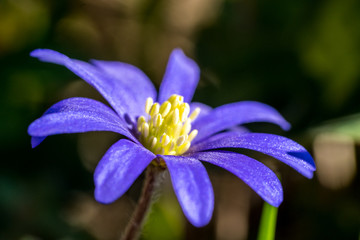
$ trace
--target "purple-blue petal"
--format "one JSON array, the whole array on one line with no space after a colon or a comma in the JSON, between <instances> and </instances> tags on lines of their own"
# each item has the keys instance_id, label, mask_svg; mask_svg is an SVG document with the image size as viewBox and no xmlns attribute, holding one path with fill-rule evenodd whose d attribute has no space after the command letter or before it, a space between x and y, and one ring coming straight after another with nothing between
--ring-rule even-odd
<instances>
[{"instance_id":1,"label":"purple-blue petal","mask_svg":"<svg viewBox=\"0 0 360 240\"><path fill-rule=\"evenodd\" d=\"M127 117L135 121L135 118L143 113L144 103L139 103L132 93L129 86L124 86L108 73L88 63L78 60L72 59L58 52L47 49L38 49L31 52L31 56L37 58L42 61L49 62L65 66L74 73L99 91L121 117L125 118ZM133 86L135 89L137 86Z\"/></svg>"},{"instance_id":2,"label":"purple-blue petal","mask_svg":"<svg viewBox=\"0 0 360 240\"><path fill-rule=\"evenodd\" d=\"M316 169L314 161L310 154L306 150L306 149L297 143L287 138L277 135L258 133L246 133L231 137L229 136L211 141L203 141L191 147L189 151L194 152L224 148L243 148L258 151L273 157L285 163L303 175L308 178L312 178L314 169Z\"/></svg>"},{"instance_id":3,"label":"purple-blue petal","mask_svg":"<svg viewBox=\"0 0 360 240\"><path fill-rule=\"evenodd\" d=\"M127 128L126 125L112 109L102 103L95 100L84 98L70 98L61 101L55 104L46 111L43 116L33 122L28 129L28 133L33 137L32 142L33 147L37 146L47 136L56 134L71 133L76 133L92 131L110 131L119 133L131 139L136 142L138 141L130 132Z\"/></svg>"},{"instance_id":4,"label":"purple-blue petal","mask_svg":"<svg viewBox=\"0 0 360 240\"><path fill-rule=\"evenodd\" d=\"M186 217L195 227L201 227L207 224L210 220L213 212L214 204L214 194L210 180L205 168L197 159L187 157L177 156L165 155L161 156L165 161L170 174L175 193Z\"/></svg>"},{"instance_id":5,"label":"purple-blue petal","mask_svg":"<svg viewBox=\"0 0 360 240\"><path fill-rule=\"evenodd\" d=\"M121 139L110 147L98 164L95 170L94 175L95 190L94 194L97 201L103 203L110 203L122 196L145 169L156 156L151 152L140 145L125 139Z\"/></svg>"},{"instance_id":6,"label":"purple-blue petal","mask_svg":"<svg viewBox=\"0 0 360 240\"><path fill-rule=\"evenodd\" d=\"M153 84L150 79L146 75L145 73L138 68L132 65L125 63L113 61L109 61L91 60L94 65L101 69L108 74L115 80L117 84L121 85L122 87L126 87L131 93L138 103L142 110L145 110L145 103L147 98L150 97L155 100L157 99L157 92Z\"/></svg>"},{"instance_id":7,"label":"purple-blue petal","mask_svg":"<svg viewBox=\"0 0 360 240\"><path fill-rule=\"evenodd\" d=\"M170 55L165 74L159 90L159 96L158 101L161 103L167 100L172 94L176 94L180 95L184 97L184 101L190 103L198 83L200 76L200 70L197 64L191 59L186 56L181 49L174 49Z\"/></svg>"},{"instance_id":8,"label":"purple-blue petal","mask_svg":"<svg viewBox=\"0 0 360 240\"><path fill-rule=\"evenodd\" d=\"M46 137L31 137L31 144L32 148L34 148L39 145L42 141L46 139Z\"/></svg>"},{"instance_id":9,"label":"purple-blue petal","mask_svg":"<svg viewBox=\"0 0 360 240\"><path fill-rule=\"evenodd\" d=\"M211 163L227 170L235 175L241 179L250 187L261 197L267 202L273 206L278 207L281 203L283 199L283 192L281 184L275 173L263 164L256 160L242 154L230 152L220 151L210 151L208 152L200 152L188 155L190 157L197 158L197 159Z\"/></svg>"},{"instance_id":10,"label":"purple-blue petal","mask_svg":"<svg viewBox=\"0 0 360 240\"><path fill-rule=\"evenodd\" d=\"M250 101L243 101L224 105L216 108L212 110L209 114L199 117L194 123L193 128L198 130L199 132L197 136L193 142L197 142L210 136L217 132L219 132L230 128L236 125L254 122L267 122L276 124L283 128L284 130L288 130L290 128L290 124L285 120L277 110L267 105L258 102Z\"/></svg>"},{"instance_id":11,"label":"purple-blue petal","mask_svg":"<svg viewBox=\"0 0 360 240\"><path fill-rule=\"evenodd\" d=\"M250 133L250 132L247 128L240 126L236 126L232 128L225 132L221 132L211 136L209 138L202 140L207 142L219 140L220 139L227 138L231 137L240 136L245 133Z\"/></svg>"}]
</instances>

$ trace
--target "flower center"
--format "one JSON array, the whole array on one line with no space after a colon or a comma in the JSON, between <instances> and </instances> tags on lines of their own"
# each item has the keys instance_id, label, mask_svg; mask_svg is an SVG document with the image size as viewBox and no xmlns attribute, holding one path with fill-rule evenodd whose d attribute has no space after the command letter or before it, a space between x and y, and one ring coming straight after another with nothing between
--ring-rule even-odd
<instances>
[{"instance_id":1,"label":"flower center","mask_svg":"<svg viewBox=\"0 0 360 240\"><path fill-rule=\"evenodd\" d=\"M152 98L148 98L144 107L148 117L142 116L138 118L137 127L140 135L139 140L144 146L155 154L170 155L180 155L184 153L189 149L191 142L196 136L198 132L196 129L191 131L191 122L195 120L200 111L200 108L196 108L189 116L190 108L188 103L183 102L183 97L179 95L174 94L166 101L160 105L160 104L156 102L154 103Z\"/></svg>"}]
</instances>

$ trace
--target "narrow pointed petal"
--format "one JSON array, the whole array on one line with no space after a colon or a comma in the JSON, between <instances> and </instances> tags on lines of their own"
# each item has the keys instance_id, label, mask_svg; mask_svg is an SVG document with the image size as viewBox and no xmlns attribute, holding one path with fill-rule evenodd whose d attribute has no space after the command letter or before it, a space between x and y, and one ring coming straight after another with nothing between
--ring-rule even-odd
<instances>
[{"instance_id":1,"label":"narrow pointed petal","mask_svg":"<svg viewBox=\"0 0 360 240\"><path fill-rule=\"evenodd\" d=\"M92 131L110 131L119 133L131 139L136 142L138 141L130 132L126 127L126 124L118 116L114 111L107 106L95 100L84 98L70 98L61 101L55 104L46 111L43 116L33 122L28 129L28 133L33 137L32 142L33 147L37 146L46 136L58 134L71 133L76 133Z\"/></svg>"},{"instance_id":2,"label":"narrow pointed petal","mask_svg":"<svg viewBox=\"0 0 360 240\"><path fill-rule=\"evenodd\" d=\"M125 139L121 139L113 145L108 150L100 161L95 170L94 175L95 190L94 194L97 201L103 203L110 203L122 196L145 169L156 156L142 146Z\"/></svg>"},{"instance_id":3,"label":"narrow pointed petal","mask_svg":"<svg viewBox=\"0 0 360 240\"><path fill-rule=\"evenodd\" d=\"M46 139L46 137L31 137L31 144L32 148L34 148L38 146L42 141Z\"/></svg>"},{"instance_id":4,"label":"narrow pointed petal","mask_svg":"<svg viewBox=\"0 0 360 240\"><path fill-rule=\"evenodd\" d=\"M190 103L198 83L200 76L200 70L197 64L191 59L186 56L181 49L175 49L171 53L163 80L160 86L159 93L159 97L158 101L161 103L167 100L172 94L176 94L180 95L184 97L184 101Z\"/></svg>"},{"instance_id":5,"label":"narrow pointed petal","mask_svg":"<svg viewBox=\"0 0 360 240\"><path fill-rule=\"evenodd\" d=\"M88 63L78 60L72 59L58 52L47 49L38 49L31 52L31 57L37 57L40 61L49 62L65 66L74 73L99 91L102 95L122 118L128 117L134 121L135 118L143 113L143 103L139 103L137 98L134 97L130 89L138 87L134 85L130 86L131 85L124 86L108 73Z\"/></svg>"},{"instance_id":6,"label":"narrow pointed petal","mask_svg":"<svg viewBox=\"0 0 360 240\"><path fill-rule=\"evenodd\" d=\"M233 103L218 107L213 110L208 114L198 118L196 122L194 123L193 128L198 129L199 133L193 142L197 142L210 136L217 132L219 132L230 128L236 125L254 122L266 122L273 123L278 125L285 130L287 130L290 128L290 124L282 117L278 111L268 105L257 102L249 101L245 101L241 102Z\"/></svg>"},{"instance_id":7,"label":"narrow pointed petal","mask_svg":"<svg viewBox=\"0 0 360 240\"><path fill-rule=\"evenodd\" d=\"M115 80L117 84L124 86L130 91L133 96L137 101L143 110L147 98L150 97L155 100L157 97L157 92L153 84L149 78L145 75L143 71L132 65L120 62L113 61L109 61L91 60L93 64L107 73Z\"/></svg>"},{"instance_id":8,"label":"narrow pointed petal","mask_svg":"<svg viewBox=\"0 0 360 240\"><path fill-rule=\"evenodd\" d=\"M232 128L225 132L221 132L211 136L205 140L202 140L207 142L219 140L220 139L227 138L231 137L240 136L245 133L251 133L247 128L240 126L236 126Z\"/></svg>"},{"instance_id":9,"label":"narrow pointed petal","mask_svg":"<svg viewBox=\"0 0 360 240\"><path fill-rule=\"evenodd\" d=\"M200 160L205 161L218 166L227 170L235 175L241 179L251 188L262 198L271 205L278 207L283 199L283 192L281 184L275 173L263 164L256 160L242 154L230 152L220 151L214 152L200 152L188 155L190 157L196 158Z\"/></svg>"},{"instance_id":10,"label":"narrow pointed petal","mask_svg":"<svg viewBox=\"0 0 360 240\"><path fill-rule=\"evenodd\" d=\"M246 133L242 134L239 134L233 137L229 136L211 141L204 141L193 146L189 151L194 152L223 148L243 148L258 151L273 157L285 163L303 175L308 178L312 178L314 169L316 169L314 161L310 154L306 150L306 149L297 143L291 140L281 136L269 134L255 133Z\"/></svg>"},{"instance_id":11,"label":"narrow pointed petal","mask_svg":"<svg viewBox=\"0 0 360 240\"><path fill-rule=\"evenodd\" d=\"M194 226L199 227L205 226L210 220L213 212L214 204L214 196L212 186L208 175L205 168L197 159L187 157L177 156L165 155L161 156L165 161L170 173L171 179L174 189L176 195L184 213L187 218Z\"/></svg>"}]
</instances>

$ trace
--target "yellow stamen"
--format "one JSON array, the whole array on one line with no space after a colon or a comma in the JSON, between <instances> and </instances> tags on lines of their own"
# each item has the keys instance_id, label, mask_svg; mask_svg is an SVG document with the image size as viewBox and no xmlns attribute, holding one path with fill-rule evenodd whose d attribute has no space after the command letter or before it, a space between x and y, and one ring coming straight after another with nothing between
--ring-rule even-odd
<instances>
[{"instance_id":1,"label":"yellow stamen","mask_svg":"<svg viewBox=\"0 0 360 240\"><path fill-rule=\"evenodd\" d=\"M184 124L181 130L181 134L184 135L188 135L191 129L191 119L187 119Z\"/></svg>"},{"instance_id":2,"label":"yellow stamen","mask_svg":"<svg viewBox=\"0 0 360 240\"><path fill-rule=\"evenodd\" d=\"M190 110L189 104L183 102L184 98L181 96L174 94L168 100L161 104L154 102L152 98L147 98L145 105L145 111L148 115L139 117L137 123L137 129L139 133L141 143L147 148L155 154L170 155L180 155L186 152L191 147L191 142L196 136L198 132L197 130L191 130L191 122L194 121L199 114L201 108L196 108L189 116Z\"/></svg>"},{"instance_id":3,"label":"yellow stamen","mask_svg":"<svg viewBox=\"0 0 360 240\"><path fill-rule=\"evenodd\" d=\"M176 140L176 145L179 146L180 146L185 142L186 138L183 134L182 136L178 137L177 142Z\"/></svg>"},{"instance_id":4,"label":"yellow stamen","mask_svg":"<svg viewBox=\"0 0 360 240\"><path fill-rule=\"evenodd\" d=\"M157 138L155 137L154 136L151 142L150 149L154 148L157 142Z\"/></svg>"},{"instance_id":5,"label":"yellow stamen","mask_svg":"<svg viewBox=\"0 0 360 240\"><path fill-rule=\"evenodd\" d=\"M180 114L180 118L183 123L188 117L190 110L189 104L185 103L183 103L180 107L180 111L179 109Z\"/></svg>"},{"instance_id":6,"label":"yellow stamen","mask_svg":"<svg viewBox=\"0 0 360 240\"><path fill-rule=\"evenodd\" d=\"M163 120L161 114L159 114L159 113L155 115L153 119L153 125L155 128L160 126Z\"/></svg>"},{"instance_id":7,"label":"yellow stamen","mask_svg":"<svg viewBox=\"0 0 360 240\"><path fill-rule=\"evenodd\" d=\"M160 141L162 143L163 147L166 147L170 142L170 137L166 134L165 133L161 136Z\"/></svg>"},{"instance_id":8,"label":"yellow stamen","mask_svg":"<svg viewBox=\"0 0 360 240\"><path fill-rule=\"evenodd\" d=\"M159 114L159 110L160 108L159 103L154 103L152 106L149 114L151 115L149 116L153 116L157 114L158 112Z\"/></svg>"},{"instance_id":9,"label":"yellow stamen","mask_svg":"<svg viewBox=\"0 0 360 240\"><path fill-rule=\"evenodd\" d=\"M160 110L160 115L161 113L162 117L166 117L169 112L170 112L171 108L171 103L168 101L166 101L161 105Z\"/></svg>"},{"instance_id":10,"label":"yellow stamen","mask_svg":"<svg viewBox=\"0 0 360 240\"><path fill-rule=\"evenodd\" d=\"M194 129L189 135L188 137L188 141L192 141L197 135L198 134L198 130Z\"/></svg>"},{"instance_id":11,"label":"yellow stamen","mask_svg":"<svg viewBox=\"0 0 360 240\"><path fill-rule=\"evenodd\" d=\"M178 121L180 120L179 117L179 110L180 109L176 108L173 113L172 118L172 123L173 125L177 125Z\"/></svg>"},{"instance_id":12,"label":"yellow stamen","mask_svg":"<svg viewBox=\"0 0 360 240\"><path fill-rule=\"evenodd\" d=\"M170 146L168 150L170 152L174 149L175 145L174 142L171 142Z\"/></svg>"},{"instance_id":13,"label":"yellow stamen","mask_svg":"<svg viewBox=\"0 0 360 240\"><path fill-rule=\"evenodd\" d=\"M149 112L151 108L151 107L153 104L153 100L150 96L149 98L147 98L145 106L145 111L148 115L149 113Z\"/></svg>"},{"instance_id":14,"label":"yellow stamen","mask_svg":"<svg viewBox=\"0 0 360 240\"><path fill-rule=\"evenodd\" d=\"M139 117L137 122L138 130L140 133L141 131L142 127L141 129L142 124L146 122L146 121L144 116L140 116L142 117Z\"/></svg>"},{"instance_id":15,"label":"yellow stamen","mask_svg":"<svg viewBox=\"0 0 360 240\"><path fill-rule=\"evenodd\" d=\"M190 114L189 118L193 121L197 118L200 112L200 108L196 107L198 108L194 108L196 109Z\"/></svg>"},{"instance_id":16,"label":"yellow stamen","mask_svg":"<svg viewBox=\"0 0 360 240\"><path fill-rule=\"evenodd\" d=\"M189 148L191 144L189 143L191 142L187 142L181 146L180 147L179 151L178 149L178 154L182 154L186 152Z\"/></svg>"},{"instance_id":17,"label":"yellow stamen","mask_svg":"<svg viewBox=\"0 0 360 240\"><path fill-rule=\"evenodd\" d=\"M142 124L142 134L144 138L147 138L149 134L149 127L148 122L147 124L146 122Z\"/></svg>"}]
</instances>

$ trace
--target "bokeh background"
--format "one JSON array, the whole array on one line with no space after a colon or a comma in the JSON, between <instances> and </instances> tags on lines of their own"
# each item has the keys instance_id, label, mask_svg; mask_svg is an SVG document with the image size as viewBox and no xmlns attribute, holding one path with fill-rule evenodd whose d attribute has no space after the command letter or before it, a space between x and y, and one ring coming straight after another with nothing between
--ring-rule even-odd
<instances>
[{"instance_id":1,"label":"bokeh background","mask_svg":"<svg viewBox=\"0 0 360 240\"><path fill-rule=\"evenodd\" d=\"M34 240L39 239L118 239L138 199L143 177L139 178L126 194L112 205L102 205L94 201L92 173L96 164L109 146L120 137L115 134L102 132L48 137L38 148L31 149L27 126L54 103L67 97L82 96L102 100L98 93L63 67L37 61L28 56L30 51L37 48L51 48L82 60L94 59L117 60L133 64L142 69L158 87L161 81L169 54L174 47L180 47L199 64L202 74L194 99L214 107L227 103L244 100L254 100L264 102L278 109L293 126L292 131L284 132L277 127L267 124L247 125L251 130L285 135L304 145L315 157L318 170L312 180L306 179L293 170L269 157L252 152L247 152L265 163L281 175L284 189L284 201L279 210L276 239L359 239L360 225L360 181L358 172L360 139L360 3L356 0L272 0L65 0L61 1L31 0L0 0L0 127L1 139L0 196L0 239ZM194 228L185 220L166 175L142 234L141 239L255 239L263 201L237 178L218 168L206 164L214 186L216 201L214 216L210 224L203 229Z\"/></svg>"}]
</instances>

